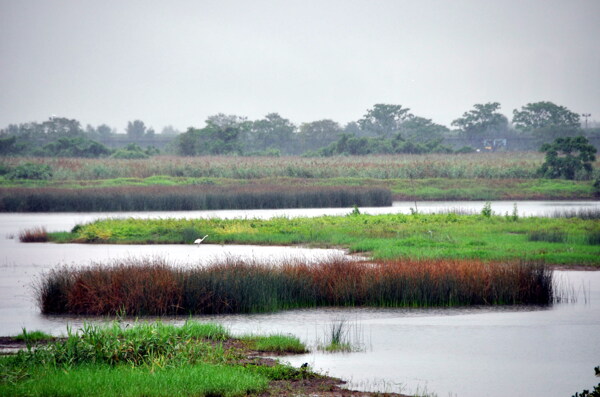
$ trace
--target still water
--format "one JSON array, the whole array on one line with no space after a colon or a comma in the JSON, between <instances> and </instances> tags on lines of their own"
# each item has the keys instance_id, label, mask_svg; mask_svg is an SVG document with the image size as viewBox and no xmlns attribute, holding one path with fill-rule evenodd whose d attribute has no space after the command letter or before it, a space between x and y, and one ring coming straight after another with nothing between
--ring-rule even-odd
<instances>
[{"instance_id":1,"label":"still water","mask_svg":"<svg viewBox=\"0 0 600 397\"><path fill-rule=\"evenodd\" d=\"M284 358L296 366L306 362L315 368L349 381L353 389L435 393L439 396L568 396L599 383L593 374L594 366L600 365L600 272L555 272L555 277L573 288L578 296L577 303L560 304L545 308L533 307L446 309L338 309L300 310L269 314L202 317L197 319L223 323L235 333L289 333L299 337L312 348L310 354ZM43 225L50 231L69 230L78 223L105 217L179 217L266 218L276 216L316 216L326 214L346 214L350 209L301 209L296 210L220 211L129 213L0 214L0 335L18 334L22 328L43 330L57 335L65 333L67 323L76 328L85 320L80 317L44 316L39 313L33 298L32 282L43 272L60 265L70 266L109 261L120 258L147 256L162 256L179 265L205 263L228 256L274 260L296 257L312 260L344 253L338 250L320 250L291 247L273 247L204 245L171 245L149 246L22 244L15 238L20 230ZM358 351L350 353L324 354L316 348L326 341L329 329L336 321L345 321L351 343ZM599 208L599 202L517 202L519 216L546 215L557 209ZM417 203L419 212L434 212L452 209L479 212L484 202ZM415 203L394 203L393 207L360 209L366 213L408 213ZM499 213L512 212L514 202L492 202L492 209ZM186 320L169 318L164 321L181 322Z\"/></svg>"}]
</instances>

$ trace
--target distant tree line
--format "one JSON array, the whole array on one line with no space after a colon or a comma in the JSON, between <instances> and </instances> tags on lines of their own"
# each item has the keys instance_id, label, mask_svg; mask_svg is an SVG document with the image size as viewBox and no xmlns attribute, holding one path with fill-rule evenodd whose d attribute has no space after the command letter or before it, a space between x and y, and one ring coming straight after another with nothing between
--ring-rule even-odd
<instances>
[{"instance_id":1,"label":"distant tree line","mask_svg":"<svg viewBox=\"0 0 600 397\"><path fill-rule=\"evenodd\" d=\"M90 125L83 128L78 121L60 117L53 117L42 123L34 122L8 126L0 131L0 155L90 157L143 158L160 152L185 156L212 155L274 156L285 155L325 156L412 153L460 153L478 150L507 150L507 140L511 150L535 150L559 137L586 136L590 138L600 138L600 128L582 128L580 115L551 102L530 103L513 111L512 121L501 113L498 101L476 105L451 123L452 129L411 113L409 108L393 104L376 104L359 119L343 126L329 118L296 125L277 113L269 113L262 119L250 120L243 116L219 114L208 117L203 128L191 127L182 134L171 126L164 127L158 134L141 120L129 121L125 129L126 134L117 134L116 130L105 124L94 127Z\"/></svg>"}]
</instances>

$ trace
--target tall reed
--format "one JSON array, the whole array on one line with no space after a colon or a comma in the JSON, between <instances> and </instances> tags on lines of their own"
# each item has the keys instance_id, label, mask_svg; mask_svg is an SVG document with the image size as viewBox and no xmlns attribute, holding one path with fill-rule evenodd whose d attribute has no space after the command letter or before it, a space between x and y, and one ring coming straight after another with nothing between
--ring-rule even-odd
<instances>
[{"instance_id":1,"label":"tall reed","mask_svg":"<svg viewBox=\"0 0 600 397\"><path fill-rule=\"evenodd\" d=\"M311 208L365 206L390 206L392 202L391 192L387 189L377 188L314 186L243 185L231 187L209 186L139 186L83 189L29 188L19 188L0 190L0 212L51 212L123 211L192 210L241 209Z\"/></svg>"},{"instance_id":2,"label":"tall reed","mask_svg":"<svg viewBox=\"0 0 600 397\"><path fill-rule=\"evenodd\" d=\"M36 227L34 228L28 229L20 231L18 235L20 242L48 242L48 237L47 230L43 227Z\"/></svg>"},{"instance_id":3,"label":"tall reed","mask_svg":"<svg viewBox=\"0 0 600 397\"><path fill-rule=\"evenodd\" d=\"M554 218L577 218L587 220L600 220L600 208L578 208L574 209L569 209L555 210L549 215Z\"/></svg>"},{"instance_id":4,"label":"tall reed","mask_svg":"<svg viewBox=\"0 0 600 397\"><path fill-rule=\"evenodd\" d=\"M462 260L405 260L360 262L341 257L333 257L322 262L310 263L291 261L276 265L270 263L248 262L232 258L204 267L183 268L171 266L163 259L145 259L114 263L110 266L99 264L77 268L58 268L45 275L36 285L36 296L42 313L64 313L97 315L112 314L124 311L132 315L159 315L185 313L206 314L265 312L285 309L328 306L363 306L386 307L515 304L547 304L553 302L552 272L542 265L518 263L490 263Z\"/></svg>"}]
</instances>

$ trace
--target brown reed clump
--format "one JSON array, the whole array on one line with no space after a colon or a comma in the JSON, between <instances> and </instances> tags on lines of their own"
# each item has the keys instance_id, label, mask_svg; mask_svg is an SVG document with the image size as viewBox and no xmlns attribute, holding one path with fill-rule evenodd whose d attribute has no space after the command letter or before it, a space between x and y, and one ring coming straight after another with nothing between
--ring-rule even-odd
<instances>
[{"instance_id":1,"label":"brown reed clump","mask_svg":"<svg viewBox=\"0 0 600 397\"><path fill-rule=\"evenodd\" d=\"M47 230L43 227L35 227L35 228L23 230L19 232L19 235L18 235L20 242L48 242L48 237Z\"/></svg>"},{"instance_id":2,"label":"brown reed clump","mask_svg":"<svg viewBox=\"0 0 600 397\"><path fill-rule=\"evenodd\" d=\"M483 305L550 304L553 299L552 272L542 265L518 263L490 263L468 260L427 260L357 261L342 257L334 257L317 263L305 263L297 261L281 264L250 262L237 259L228 259L205 267L179 268L169 265L162 259L131 261L104 266L99 264L82 268L61 268L48 273L37 285L37 297L42 313L67 313L100 315L124 312L133 315L248 313L323 306L361 306L386 307Z\"/></svg>"}]
</instances>

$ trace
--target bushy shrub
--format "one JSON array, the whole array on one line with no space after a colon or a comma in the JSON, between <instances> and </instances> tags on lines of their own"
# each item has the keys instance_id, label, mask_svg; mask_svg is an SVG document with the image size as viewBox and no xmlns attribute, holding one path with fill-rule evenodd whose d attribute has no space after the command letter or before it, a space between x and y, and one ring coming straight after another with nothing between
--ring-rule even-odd
<instances>
[{"instance_id":1,"label":"bushy shrub","mask_svg":"<svg viewBox=\"0 0 600 397\"><path fill-rule=\"evenodd\" d=\"M592 163L595 159L596 148L582 135L577 137L562 137L555 139L552 144L545 144L541 147L541 151L546 153L545 161L539 170L540 175L549 178L563 178L573 180L578 173L587 176L591 175L592 169Z\"/></svg>"},{"instance_id":2,"label":"bushy shrub","mask_svg":"<svg viewBox=\"0 0 600 397\"><path fill-rule=\"evenodd\" d=\"M455 153L460 154L466 154L475 152L475 150L473 147L469 146L463 146L455 151Z\"/></svg>"},{"instance_id":3,"label":"bushy shrub","mask_svg":"<svg viewBox=\"0 0 600 397\"><path fill-rule=\"evenodd\" d=\"M8 179L23 179L46 180L51 179L53 174L52 168L46 164L40 164L28 162L27 163L21 164L16 167L10 172L7 175Z\"/></svg>"},{"instance_id":4,"label":"bushy shrub","mask_svg":"<svg viewBox=\"0 0 600 397\"><path fill-rule=\"evenodd\" d=\"M110 157L117 159L144 159L150 157L147 153L143 151L143 149L136 144L133 143L128 145L124 148L118 150Z\"/></svg>"}]
</instances>

